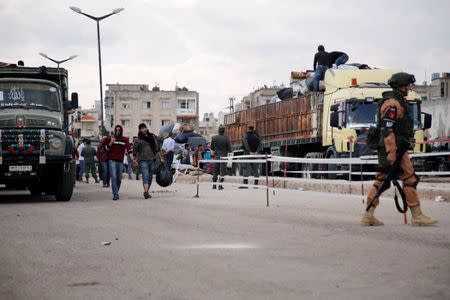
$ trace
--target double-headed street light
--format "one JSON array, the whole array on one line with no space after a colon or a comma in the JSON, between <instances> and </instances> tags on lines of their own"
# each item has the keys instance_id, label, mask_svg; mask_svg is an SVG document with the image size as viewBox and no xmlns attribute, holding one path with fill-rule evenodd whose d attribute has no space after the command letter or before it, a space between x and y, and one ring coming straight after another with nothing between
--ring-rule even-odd
<instances>
[{"instance_id":1,"label":"double-headed street light","mask_svg":"<svg viewBox=\"0 0 450 300\"><path fill-rule=\"evenodd\" d=\"M104 19L108 17L118 13L124 10L124 8L117 8L115 9L110 13L100 17L96 17L83 12L80 8L72 6L70 6L70 9L77 13L78 13L96 21L97 25L98 50L99 71L100 91L101 116L101 130L102 134L105 132L104 121L103 95L102 84L102 75L101 56L100 35L100 31L99 22Z\"/></svg>"},{"instance_id":2,"label":"double-headed street light","mask_svg":"<svg viewBox=\"0 0 450 300\"><path fill-rule=\"evenodd\" d=\"M60 64L64 63L64 62L68 61L77 57L77 55L73 55L68 58L61 60L57 60L50 57L46 54L41 52L38 54L41 55L43 57L48 59L53 62L57 64L59 79L61 88L62 88L61 84L60 70Z\"/></svg>"}]
</instances>

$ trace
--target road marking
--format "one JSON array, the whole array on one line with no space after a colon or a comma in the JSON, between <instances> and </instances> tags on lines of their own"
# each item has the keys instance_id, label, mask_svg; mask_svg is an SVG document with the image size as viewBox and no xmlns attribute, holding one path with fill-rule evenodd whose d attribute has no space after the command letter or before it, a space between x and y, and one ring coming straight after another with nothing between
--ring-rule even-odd
<instances>
[{"instance_id":1,"label":"road marking","mask_svg":"<svg viewBox=\"0 0 450 300\"><path fill-rule=\"evenodd\" d=\"M233 250L246 249L256 249L261 248L260 246L253 244L232 243L234 244L206 244L190 245L177 247L178 249L182 249L203 250L225 250L229 249Z\"/></svg>"}]
</instances>

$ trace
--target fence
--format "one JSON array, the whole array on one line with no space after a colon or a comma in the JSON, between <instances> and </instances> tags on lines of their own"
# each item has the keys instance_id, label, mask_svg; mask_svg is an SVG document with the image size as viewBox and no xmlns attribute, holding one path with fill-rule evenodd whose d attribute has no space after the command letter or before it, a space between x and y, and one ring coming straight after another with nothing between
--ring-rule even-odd
<instances>
[{"instance_id":1,"label":"fence","mask_svg":"<svg viewBox=\"0 0 450 300\"><path fill-rule=\"evenodd\" d=\"M367 165L378 165L378 160L376 156L370 156L343 158L303 158L263 155L245 155L233 157L222 157L221 159L207 160L200 160L199 163L223 163L229 166L233 164L242 164L257 163L265 166L265 176L261 179L265 180L265 185L253 185L241 183L242 184L230 184L222 182L210 183L211 184L229 185L233 186L236 185L250 187L262 188L266 190L266 204L268 208L269 204L269 189L276 189L274 185L270 186L269 179L280 181L291 180L293 178L269 176L269 164L276 163L291 163L311 165L348 165L348 170L314 171L290 171L282 170L286 176L287 172L291 173L328 174L347 174L350 182L349 188L351 193L351 187L352 175L374 175L376 172L362 172L362 166ZM433 153L429 153L411 154L410 157L420 157L443 156L450 155L450 152L437 152ZM450 175L450 171L442 171L434 172L417 172L418 175L433 175L435 176ZM197 190L195 197L199 197L200 173L198 173L196 182ZM353 172L351 167L355 165L360 165L360 172ZM253 177L242 176L231 176L235 179L249 179ZM298 177L296 180L305 180ZM260 179L262 177L254 177ZM227 176L222 177L226 178Z\"/></svg>"}]
</instances>

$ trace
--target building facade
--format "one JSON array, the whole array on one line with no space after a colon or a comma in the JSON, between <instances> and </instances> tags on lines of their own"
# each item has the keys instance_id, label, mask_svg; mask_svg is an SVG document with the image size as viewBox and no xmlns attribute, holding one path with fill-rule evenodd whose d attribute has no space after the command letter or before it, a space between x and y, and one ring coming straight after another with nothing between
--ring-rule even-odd
<instances>
[{"instance_id":1,"label":"building facade","mask_svg":"<svg viewBox=\"0 0 450 300\"><path fill-rule=\"evenodd\" d=\"M164 91L156 86L149 90L148 85L140 84L107 84L107 89L105 93L105 126L108 131L112 131L115 125L122 125L124 129L124 135L131 137L137 135L138 131L138 124L145 123L151 132L157 134L162 126L175 122L184 123L190 123L196 128L198 127L199 117L199 96L198 92L176 87L174 91Z\"/></svg>"},{"instance_id":2,"label":"building facade","mask_svg":"<svg viewBox=\"0 0 450 300\"><path fill-rule=\"evenodd\" d=\"M450 137L450 97L449 93L450 73L434 73L432 76L431 84L415 85L412 89L418 94L422 101L421 108L422 106L422 111L432 115L432 127L427 132L427 136L432 139L446 137Z\"/></svg>"},{"instance_id":3,"label":"building facade","mask_svg":"<svg viewBox=\"0 0 450 300\"><path fill-rule=\"evenodd\" d=\"M218 134L218 131L219 123L217 118L215 118L214 113L205 113L203 117L202 121L199 122L198 133L203 136L206 140L208 142L210 142L212 137Z\"/></svg>"},{"instance_id":4,"label":"building facade","mask_svg":"<svg viewBox=\"0 0 450 300\"><path fill-rule=\"evenodd\" d=\"M267 104L271 102L272 98L276 95L277 91L281 89L283 87L278 86L274 86L270 87L265 86L260 88L259 88L252 92L248 95L243 97L241 101L241 105L238 105L237 109L235 110L243 110Z\"/></svg>"}]
</instances>

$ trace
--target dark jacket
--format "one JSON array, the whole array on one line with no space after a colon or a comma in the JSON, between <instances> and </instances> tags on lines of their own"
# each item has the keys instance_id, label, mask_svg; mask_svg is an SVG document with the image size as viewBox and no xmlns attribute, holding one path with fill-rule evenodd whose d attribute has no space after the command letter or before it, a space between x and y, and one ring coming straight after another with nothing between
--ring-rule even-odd
<instances>
[{"instance_id":1,"label":"dark jacket","mask_svg":"<svg viewBox=\"0 0 450 300\"><path fill-rule=\"evenodd\" d=\"M150 136L154 138L156 148L154 152L152 149L150 143L142 139L138 138L135 141L133 145L133 156L138 159L142 161L151 161L155 159L156 158L156 154L160 151L159 146L159 144L155 135L150 133Z\"/></svg>"},{"instance_id":2,"label":"dark jacket","mask_svg":"<svg viewBox=\"0 0 450 300\"><path fill-rule=\"evenodd\" d=\"M243 149L245 154L247 155L251 153L258 153L262 152L262 142L260 137L257 133L253 131L248 131L250 132L247 132L243 139Z\"/></svg>"},{"instance_id":3,"label":"dark jacket","mask_svg":"<svg viewBox=\"0 0 450 300\"><path fill-rule=\"evenodd\" d=\"M330 69L332 66L332 64L334 64L338 58L347 53L336 51L334 51L329 53L330 60L330 64L328 66Z\"/></svg>"},{"instance_id":4,"label":"dark jacket","mask_svg":"<svg viewBox=\"0 0 450 300\"><path fill-rule=\"evenodd\" d=\"M317 66L320 65L329 66L331 62L329 53L325 51L320 51L316 53L314 57L313 68L315 72Z\"/></svg>"},{"instance_id":5,"label":"dark jacket","mask_svg":"<svg viewBox=\"0 0 450 300\"><path fill-rule=\"evenodd\" d=\"M107 137L101 139L97 148L97 158L99 161L100 162L106 162L108 159L108 154L105 148L106 140L107 142Z\"/></svg>"},{"instance_id":6,"label":"dark jacket","mask_svg":"<svg viewBox=\"0 0 450 300\"><path fill-rule=\"evenodd\" d=\"M220 157L225 157L230 151L231 153L231 147L229 139L224 135L222 134L218 134L220 135L213 136L212 139L211 144L211 148L214 152L214 158L216 159L220 159Z\"/></svg>"}]
</instances>

